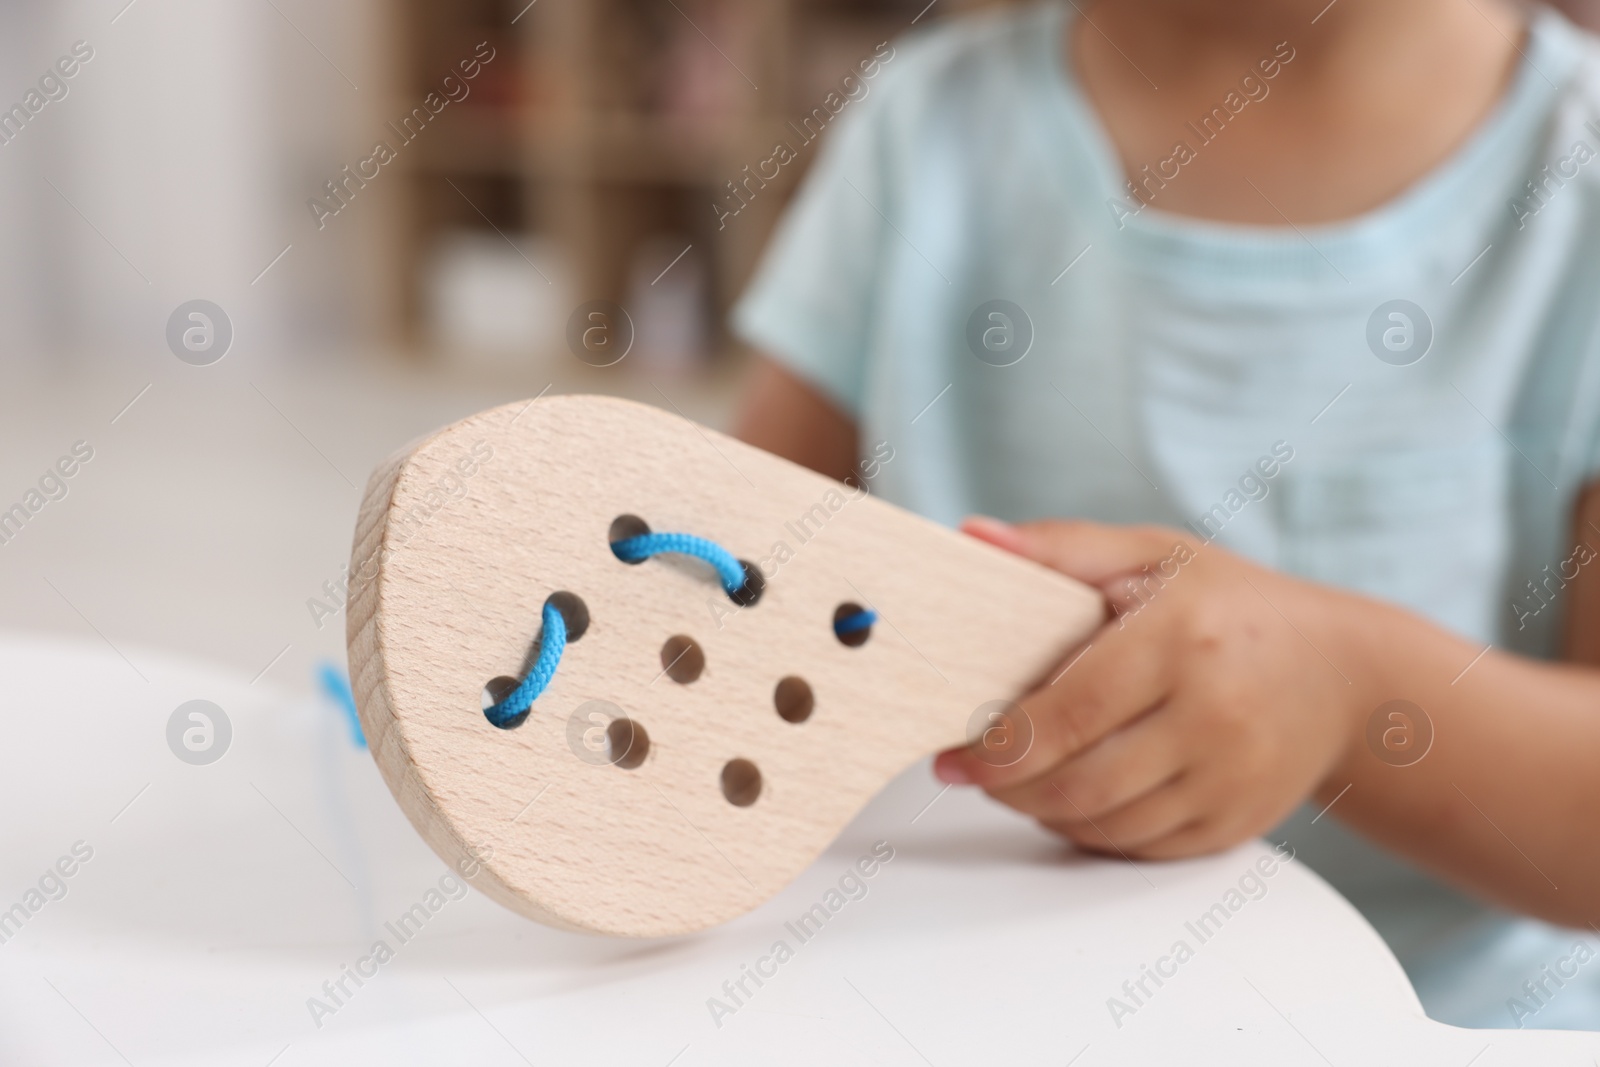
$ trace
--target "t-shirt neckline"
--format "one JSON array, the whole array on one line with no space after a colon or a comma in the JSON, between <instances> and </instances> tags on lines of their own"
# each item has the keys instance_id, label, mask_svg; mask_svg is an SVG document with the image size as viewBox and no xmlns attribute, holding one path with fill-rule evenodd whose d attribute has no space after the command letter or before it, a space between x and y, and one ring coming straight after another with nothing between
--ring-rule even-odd
<instances>
[{"instance_id":1,"label":"t-shirt neckline","mask_svg":"<svg viewBox=\"0 0 1600 1067\"><path fill-rule=\"evenodd\" d=\"M1557 12L1541 7L1530 14L1526 42L1513 77L1496 105L1449 155L1395 197L1356 216L1327 223L1276 226L1235 223L1176 214L1151 206L1123 219L1118 236L1143 255L1164 259L1201 260L1214 270L1230 274L1318 275L1337 262L1339 270L1354 271L1389 260L1397 243L1439 233L1452 216L1459 221L1462 199L1473 196L1475 179L1496 162L1518 158L1505 144L1538 125L1577 61L1573 29ZM1113 199L1128 203L1123 168L1115 146L1076 76L1064 40L1075 14L1063 0L1043 0L1036 45L1056 111L1087 161L1089 176L1108 222L1114 218L1109 205Z\"/></svg>"}]
</instances>

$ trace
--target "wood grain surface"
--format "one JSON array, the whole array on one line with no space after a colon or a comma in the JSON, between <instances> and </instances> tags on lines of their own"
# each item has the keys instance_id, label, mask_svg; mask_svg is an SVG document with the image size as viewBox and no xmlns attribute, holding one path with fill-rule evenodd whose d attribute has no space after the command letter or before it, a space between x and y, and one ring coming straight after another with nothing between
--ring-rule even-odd
<instances>
[{"instance_id":1,"label":"wood grain surface","mask_svg":"<svg viewBox=\"0 0 1600 1067\"><path fill-rule=\"evenodd\" d=\"M520 402L475 415L428 437L373 472L359 518L352 557L348 636L352 683L370 747L394 796L434 850L499 902L544 924L644 938L698 930L748 911L789 883L894 775L925 754L970 740L985 704L1016 697L1041 680L1102 621L1103 605L1096 591L669 413L617 399L576 396ZM580 596L591 619L522 725L503 731L482 713L484 685L497 676L522 677L536 649L542 604L556 590ZM608 547L613 521L635 515L654 529L705 536L761 568L767 584L758 604L737 607L701 562L672 555L626 565ZM831 624L841 604L868 606L881 616L859 648L841 643ZM705 669L687 684L666 673L662 648L674 637L693 639ZM732 759L751 762L761 776L754 802L740 807L724 794L724 769ZM777 712L774 694L784 678L801 678L813 698L810 717L791 723ZM620 714L643 730L627 757L605 745L604 723Z\"/></svg>"}]
</instances>

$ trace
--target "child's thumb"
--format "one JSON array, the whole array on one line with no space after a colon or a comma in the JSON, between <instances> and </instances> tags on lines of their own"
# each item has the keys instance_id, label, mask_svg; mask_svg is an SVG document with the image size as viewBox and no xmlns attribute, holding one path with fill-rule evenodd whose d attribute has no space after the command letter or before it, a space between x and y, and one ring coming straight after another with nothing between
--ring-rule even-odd
<instances>
[{"instance_id":1,"label":"child's thumb","mask_svg":"<svg viewBox=\"0 0 1600 1067\"><path fill-rule=\"evenodd\" d=\"M1084 582L1097 586L1165 559L1186 539L1181 533L1152 526L1118 526L1078 520L1043 520L1013 525L985 516L973 516L962 522L961 530L969 535L1042 564Z\"/></svg>"}]
</instances>

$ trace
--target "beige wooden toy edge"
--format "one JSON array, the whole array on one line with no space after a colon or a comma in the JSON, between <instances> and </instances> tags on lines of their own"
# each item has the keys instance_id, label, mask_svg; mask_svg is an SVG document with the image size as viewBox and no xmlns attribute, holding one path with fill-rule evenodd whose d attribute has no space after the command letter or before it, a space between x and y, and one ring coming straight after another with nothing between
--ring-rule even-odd
<instances>
[{"instance_id":1,"label":"beige wooden toy edge","mask_svg":"<svg viewBox=\"0 0 1600 1067\"><path fill-rule=\"evenodd\" d=\"M392 795L425 842L456 874L466 876L473 887L513 911L548 926L583 932L602 932L573 923L507 888L456 833L422 782L414 761L399 741L383 656L384 637L378 622L386 557L393 551L389 521L394 494L414 459L432 444L469 424L490 422L515 405L505 405L463 419L401 449L378 466L368 480L355 529L350 570L351 592L347 609L347 652L352 691L368 746Z\"/></svg>"},{"instance_id":2,"label":"beige wooden toy edge","mask_svg":"<svg viewBox=\"0 0 1600 1067\"><path fill-rule=\"evenodd\" d=\"M400 732L392 710L389 677L384 663L385 633L377 618L384 591L385 562L396 546L390 521L393 501L415 460L431 446L474 428L488 428L529 411L530 402L514 402L467 417L403 448L376 469L369 480L357 522L350 569L352 588L346 624L352 687L369 746L388 786L410 821L433 850L456 871L474 870L474 886L515 912L553 927L586 932L617 933L555 914L506 887L459 836L424 784L414 761L399 740ZM994 550L998 558L991 563L1019 574L1036 571L1059 584L1079 586L1056 573ZM656 415L656 409L615 398L562 396L532 403L536 405L598 401L614 407L641 407ZM1089 588L1084 586L1083 625L1103 617L1103 601ZM907 513L901 520L914 520L932 536L959 538L957 534L925 518Z\"/></svg>"}]
</instances>

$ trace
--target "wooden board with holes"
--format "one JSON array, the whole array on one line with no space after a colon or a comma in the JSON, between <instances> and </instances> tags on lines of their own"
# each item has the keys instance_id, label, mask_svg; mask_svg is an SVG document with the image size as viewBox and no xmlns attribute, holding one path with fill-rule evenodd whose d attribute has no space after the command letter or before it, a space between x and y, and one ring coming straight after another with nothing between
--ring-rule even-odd
<instances>
[{"instance_id":1,"label":"wooden board with holes","mask_svg":"<svg viewBox=\"0 0 1600 1067\"><path fill-rule=\"evenodd\" d=\"M385 780L412 822L442 859L473 874L476 887L527 917L566 928L642 938L698 930L751 910L800 873L884 784L921 755L968 740L975 714L1036 684L1101 621L1103 605L1094 590L661 410L605 397L558 397L498 407L439 431L382 466L370 479L354 542L348 627L350 669L362 723ZM481 711L488 683L527 671L546 599L562 590L581 601L589 619L525 721L512 730L494 727ZM636 525L706 537L760 568L766 587L754 606L734 605L699 560L662 556L631 566L612 554L610 540ZM846 644L832 629L836 613L855 605L879 613L864 642ZM666 670L688 648L701 671Z\"/></svg>"}]
</instances>

